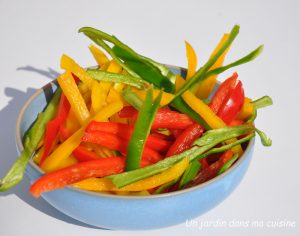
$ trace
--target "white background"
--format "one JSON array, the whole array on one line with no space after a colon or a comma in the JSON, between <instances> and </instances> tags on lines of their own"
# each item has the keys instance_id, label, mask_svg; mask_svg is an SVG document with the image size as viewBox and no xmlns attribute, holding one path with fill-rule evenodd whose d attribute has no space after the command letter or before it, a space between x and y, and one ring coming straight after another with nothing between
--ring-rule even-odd
<instances>
[{"instance_id":1,"label":"white background","mask_svg":"<svg viewBox=\"0 0 300 236\"><path fill-rule=\"evenodd\" d=\"M142 232L145 235L179 235L183 234L196 235L300 235L299 200L300 196L299 175L300 163L298 154L300 113L299 114L300 91L299 73L300 35L299 31L300 13L300 1L187 1L86 1L24 1L0 0L0 134L1 140L0 175L3 176L10 165L17 158L14 139L16 117L22 105L35 90L55 77L56 72L60 72L59 63L62 53L68 54L84 66L96 64L88 50L89 40L77 33L78 28L85 26L92 26L116 35L137 51L164 63L186 66L184 40L189 41L198 53L200 63L205 62L223 33L229 31L236 22L241 26L240 34L234 43L226 60L228 62L244 55L261 44L266 45L263 54L256 60L237 69L246 91L247 97L258 98L268 93L274 100L274 105L260 111L256 124L274 140L272 148L263 148L259 142L256 143L254 158L245 178L233 194L216 208L195 219L194 226L188 227L185 223L167 228ZM37 235L140 235L141 232L126 232L96 229L80 223L58 212L41 199L34 199L28 193L29 182L25 179L21 184L7 193L0 193L0 236ZM266 226L271 221L292 221L296 223L296 228L270 228ZM218 222L216 220L224 221L236 227L216 227L212 226L201 229L196 225ZM256 228L251 226L252 221L262 221L265 226ZM238 222L250 222L250 227L241 227ZM220 76L221 81L233 71Z\"/></svg>"}]
</instances>

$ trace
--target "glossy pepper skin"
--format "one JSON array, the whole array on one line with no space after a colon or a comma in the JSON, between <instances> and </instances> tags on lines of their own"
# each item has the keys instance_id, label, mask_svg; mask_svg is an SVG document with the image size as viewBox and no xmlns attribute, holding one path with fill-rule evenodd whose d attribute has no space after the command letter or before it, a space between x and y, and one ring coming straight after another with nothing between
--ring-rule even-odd
<instances>
[{"instance_id":1,"label":"glossy pepper skin","mask_svg":"<svg viewBox=\"0 0 300 236\"><path fill-rule=\"evenodd\" d=\"M128 144L128 140L119 137L113 134L103 132L99 131L94 131L90 132L86 132L83 136L81 140L81 141L86 142L97 144L108 148L112 150L116 150L124 154L127 154ZM161 155L156 151L146 146L144 149L143 153L142 158L151 162L151 163L155 163L162 159L162 155Z\"/></svg>"},{"instance_id":2,"label":"glossy pepper skin","mask_svg":"<svg viewBox=\"0 0 300 236\"><path fill-rule=\"evenodd\" d=\"M184 129L193 124L194 123L192 119L186 115L178 112L177 111L173 111L167 108L159 108L157 112L151 128L154 129L163 128L180 129ZM119 116L123 118L135 118L139 112L136 110L132 107L125 107L119 112Z\"/></svg>"},{"instance_id":3,"label":"glossy pepper skin","mask_svg":"<svg viewBox=\"0 0 300 236\"><path fill-rule=\"evenodd\" d=\"M218 113L218 116L227 124L228 124L237 116L243 105L245 96L244 95L244 91L241 80L239 81L236 86L231 92L227 101L225 104L223 104Z\"/></svg>"},{"instance_id":4,"label":"glossy pepper skin","mask_svg":"<svg viewBox=\"0 0 300 236\"><path fill-rule=\"evenodd\" d=\"M55 189L62 188L68 185L79 181L87 178L96 177L103 177L105 176L119 173L123 171L125 166L125 159L118 157L112 157L108 158L102 158L98 160L88 161L79 163L44 175L35 182L30 188L30 193L35 197L39 197L43 192L50 191Z\"/></svg>"},{"instance_id":5,"label":"glossy pepper skin","mask_svg":"<svg viewBox=\"0 0 300 236\"><path fill-rule=\"evenodd\" d=\"M232 76L227 79L222 83L220 85L215 93L212 98L209 104L210 108L217 114L219 111L224 102L225 102L228 100L228 96L231 91L233 90L236 85L237 77L238 79L238 74L236 73L235 72Z\"/></svg>"},{"instance_id":6,"label":"glossy pepper skin","mask_svg":"<svg viewBox=\"0 0 300 236\"><path fill-rule=\"evenodd\" d=\"M200 124L196 123L194 124L193 124L183 131L177 138L168 151L166 155L166 156L170 156L178 154L186 150L191 147L192 143L198 138L201 136L204 131L204 129Z\"/></svg>"},{"instance_id":7,"label":"glossy pepper skin","mask_svg":"<svg viewBox=\"0 0 300 236\"><path fill-rule=\"evenodd\" d=\"M124 139L128 140L131 138L133 131L133 127L132 125L124 124L116 122L101 122L91 121L86 130L86 132L100 131L116 135ZM171 142L158 137L154 135L150 134L147 139L146 144L148 147L160 152L164 152L167 151L171 144Z\"/></svg>"}]
</instances>

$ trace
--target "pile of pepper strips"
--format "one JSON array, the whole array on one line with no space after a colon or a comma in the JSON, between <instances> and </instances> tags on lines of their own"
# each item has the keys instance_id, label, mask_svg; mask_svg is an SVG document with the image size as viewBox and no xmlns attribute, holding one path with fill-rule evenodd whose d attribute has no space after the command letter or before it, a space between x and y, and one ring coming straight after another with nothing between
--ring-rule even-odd
<instances>
[{"instance_id":1,"label":"pile of pepper strips","mask_svg":"<svg viewBox=\"0 0 300 236\"><path fill-rule=\"evenodd\" d=\"M255 58L262 49L256 50L224 69L223 62L235 32L235 26L230 34L225 34L212 54L210 60L196 72L197 60L196 54L190 44L186 42L188 65L187 75L184 80L180 75L175 75L165 66L138 54L114 37L89 27L80 30L109 53L112 59L108 58L100 49L91 44L90 49L99 66L98 68L85 70L69 57L64 54L61 60L61 67L67 71L58 78L60 89L56 91L60 99L53 102L57 109L52 113L53 118L45 124L45 132L34 157L35 162L47 173L33 184L29 191L37 198L41 193L70 185L87 190L107 192L130 195L146 195L174 191L202 183L227 170L244 153L241 144L253 138L255 129L260 135L266 147L271 144L270 140L260 131L255 128L252 123L256 116L256 109L271 104L269 96L253 102L245 96L242 82L238 80L238 74L234 73L220 85L212 97L207 99L216 83L217 74L229 68L249 61ZM197 141L200 149L190 154L191 150L197 147ZM204 141L210 139L219 139L216 143ZM108 41L114 45L112 49L104 42ZM205 70L205 65L212 64ZM185 152L190 157L185 157Z\"/></svg>"}]
</instances>

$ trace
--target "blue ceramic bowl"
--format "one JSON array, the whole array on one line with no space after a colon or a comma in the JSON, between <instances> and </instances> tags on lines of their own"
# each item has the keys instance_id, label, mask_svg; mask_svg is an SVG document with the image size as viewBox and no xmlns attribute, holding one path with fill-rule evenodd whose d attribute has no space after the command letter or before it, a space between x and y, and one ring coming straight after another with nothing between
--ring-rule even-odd
<instances>
[{"instance_id":1,"label":"blue ceramic bowl","mask_svg":"<svg viewBox=\"0 0 300 236\"><path fill-rule=\"evenodd\" d=\"M187 189L175 192L149 196L123 196L92 192L77 189L73 187L68 187L42 194L42 197L51 205L63 213L84 223L101 228L129 230L152 229L174 225L196 217L206 212L219 204L235 189L242 179L249 165L252 156L254 145L254 138L248 145L244 153L238 160L230 170L203 184ZM36 118L38 113L43 110L57 86L55 83L50 83L40 89L26 102L19 115L16 127L16 138L17 148L19 153L23 150L22 139L24 134ZM27 166L26 173L32 183L43 175L43 171L31 160ZM178 68L171 68L177 73L184 73Z\"/></svg>"}]
</instances>

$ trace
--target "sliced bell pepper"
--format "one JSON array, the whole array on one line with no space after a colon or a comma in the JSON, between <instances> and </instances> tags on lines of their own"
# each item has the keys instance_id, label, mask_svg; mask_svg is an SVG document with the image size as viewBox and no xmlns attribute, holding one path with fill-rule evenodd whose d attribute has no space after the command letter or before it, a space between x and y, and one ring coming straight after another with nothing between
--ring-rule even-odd
<instances>
[{"instance_id":1,"label":"sliced bell pepper","mask_svg":"<svg viewBox=\"0 0 300 236\"><path fill-rule=\"evenodd\" d=\"M213 111L213 112L217 114L221 107L224 102L227 102L229 95L236 85L236 83L238 75L237 73L234 73L232 76L227 79L222 83L221 83L219 87L213 96L209 104L209 106Z\"/></svg>"},{"instance_id":2,"label":"sliced bell pepper","mask_svg":"<svg viewBox=\"0 0 300 236\"><path fill-rule=\"evenodd\" d=\"M170 156L175 155L184 151L191 147L192 143L198 138L201 136L204 131L203 127L197 123L193 124L187 128L177 137L175 141L170 148L167 153L166 156Z\"/></svg>"},{"instance_id":3,"label":"sliced bell pepper","mask_svg":"<svg viewBox=\"0 0 300 236\"><path fill-rule=\"evenodd\" d=\"M61 144L50 154L41 167L45 172L50 172L56 170L60 168L60 164L62 161L70 156L75 148L79 145L85 129L88 124L89 123L86 123L70 137L64 142ZM120 110L122 109L123 105L121 102L116 102L107 106L102 109L94 116L92 120L100 121L104 121L106 120L112 115L116 113Z\"/></svg>"},{"instance_id":4,"label":"sliced bell pepper","mask_svg":"<svg viewBox=\"0 0 300 236\"><path fill-rule=\"evenodd\" d=\"M201 99L197 98L194 94L189 91L187 91L182 94L183 99L186 103L204 119L211 128L216 129L223 127L227 126L226 125L221 118L217 116L209 106L204 103ZM241 154L243 152L241 146L239 145L234 147L233 148L233 149L235 153L239 153ZM184 83L184 79L177 75L177 79L180 83ZM232 142L237 141L233 139L227 142Z\"/></svg>"},{"instance_id":5,"label":"sliced bell pepper","mask_svg":"<svg viewBox=\"0 0 300 236\"><path fill-rule=\"evenodd\" d=\"M186 115L166 108L159 108L157 112L154 120L152 125L152 129L164 128L179 129L184 129L193 124L193 120ZM132 107L128 106L129 107L124 107L119 113L120 117L127 118L135 118L139 112Z\"/></svg>"},{"instance_id":6,"label":"sliced bell pepper","mask_svg":"<svg viewBox=\"0 0 300 236\"><path fill-rule=\"evenodd\" d=\"M186 79L188 80L195 74L197 66L197 56L194 49L193 48L187 41L185 41L186 53L188 63L188 67Z\"/></svg>"},{"instance_id":7,"label":"sliced bell pepper","mask_svg":"<svg viewBox=\"0 0 300 236\"><path fill-rule=\"evenodd\" d=\"M165 92L162 93L162 98L160 104L160 106L165 106L169 104L172 100L174 96L173 94ZM141 100L145 100L146 95L146 91L144 90L132 89L134 93L136 93ZM155 89L153 91L153 95L154 99L159 95L160 91L161 90Z\"/></svg>"},{"instance_id":8,"label":"sliced bell pepper","mask_svg":"<svg viewBox=\"0 0 300 236\"><path fill-rule=\"evenodd\" d=\"M227 101L226 104L223 104L218 113L218 116L227 124L231 122L237 115L238 113L241 109L243 105L245 96L244 95L244 90L242 86L242 82L240 81L239 81L236 86L231 92Z\"/></svg>"},{"instance_id":9,"label":"sliced bell pepper","mask_svg":"<svg viewBox=\"0 0 300 236\"><path fill-rule=\"evenodd\" d=\"M219 175L223 173L229 169L238 158L239 157L238 154L233 155L229 160L227 160L219 170L217 174Z\"/></svg>"},{"instance_id":10,"label":"sliced bell pepper","mask_svg":"<svg viewBox=\"0 0 300 236\"><path fill-rule=\"evenodd\" d=\"M136 182L121 188L117 188L109 179L101 178L92 178L81 181L72 185L82 189L94 191L139 191L151 189L162 185L180 177L188 166L189 162L187 158L185 158L168 169L160 173Z\"/></svg>"},{"instance_id":11,"label":"sliced bell pepper","mask_svg":"<svg viewBox=\"0 0 300 236\"><path fill-rule=\"evenodd\" d=\"M116 150L122 153L123 154L127 154L128 150L128 140L121 138L113 134L108 133L99 131L89 131L91 132L86 132L83 136L81 140L84 142L92 143L100 145L108 148L112 150ZM157 152L151 149L152 148L145 147L142 156L144 160L148 160L154 163L162 159L162 156Z\"/></svg>"},{"instance_id":12,"label":"sliced bell pepper","mask_svg":"<svg viewBox=\"0 0 300 236\"><path fill-rule=\"evenodd\" d=\"M44 175L35 182L33 184L30 188L30 192L34 197L38 197L44 192L56 189L61 188L79 181L85 179L93 177L101 177L122 172L124 170L125 162L124 158L116 157L109 158L104 158L96 160L83 162L49 173Z\"/></svg>"},{"instance_id":13,"label":"sliced bell pepper","mask_svg":"<svg viewBox=\"0 0 300 236\"><path fill-rule=\"evenodd\" d=\"M101 122L91 121L87 128L86 127L86 132L88 132L99 131L116 135L128 141L131 137L133 132L133 126L131 125L114 122ZM154 150L162 152L166 151L170 146L171 142L168 141L150 134L147 139L146 144L146 146Z\"/></svg>"},{"instance_id":14,"label":"sliced bell pepper","mask_svg":"<svg viewBox=\"0 0 300 236\"><path fill-rule=\"evenodd\" d=\"M41 165L49 154L54 145L55 141L57 138L59 131L60 127L65 121L67 117L70 107L70 105L65 95L62 93L57 113L55 117L55 118L48 122L46 128L44 138L44 151L39 163L39 165Z\"/></svg>"},{"instance_id":15,"label":"sliced bell pepper","mask_svg":"<svg viewBox=\"0 0 300 236\"><path fill-rule=\"evenodd\" d=\"M90 115L85 102L70 72L67 72L60 76L59 76L57 80L63 92L67 98L76 116L76 117L81 125L83 124L89 119Z\"/></svg>"},{"instance_id":16,"label":"sliced bell pepper","mask_svg":"<svg viewBox=\"0 0 300 236\"><path fill-rule=\"evenodd\" d=\"M70 134L73 134L74 133L81 127L75 115L75 113L72 108L71 108L69 112L68 116L65 123L65 127ZM66 130L61 130L64 131Z\"/></svg>"},{"instance_id":17,"label":"sliced bell pepper","mask_svg":"<svg viewBox=\"0 0 300 236\"><path fill-rule=\"evenodd\" d=\"M93 80L84 69L77 64L73 59L68 56L64 54L63 54L61 58L61 60L60 64L61 68L67 71L69 71L78 77L83 83L87 85L90 90L92 87Z\"/></svg>"},{"instance_id":18,"label":"sliced bell pepper","mask_svg":"<svg viewBox=\"0 0 300 236\"><path fill-rule=\"evenodd\" d=\"M87 161L96 160L100 158L102 158L96 154L96 153L89 150L84 146L83 145L79 145L72 153L75 158L80 162Z\"/></svg>"},{"instance_id":19,"label":"sliced bell pepper","mask_svg":"<svg viewBox=\"0 0 300 236\"><path fill-rule=\"evenodd\" d=\"M251 99L246 97L245 97L243 105L240 111L237 116L238 119L242 120L246 120L250 118L254 112L254 106Z\"/></svg>"},{"instance_id":20,"label":"sliced bell pepper","mask_svg":"<svg viewBox=\"0 0 300 236\"><path fill-rule=\"evenodd\" d=\"M39 114L35 122L31 128L25 133L23 145L24 145L24 149L16 161L11 167L3 179L0 179L0 192L8 190L18 184L22 179L28 162L32 156L41 141L45 131L46 125L55 115L57 111L57 107L60 99L61 94L61 90L58 88L55 93L51 100L47 105L44 111Z\"/></svg>"},{"instance_id":21,"label":"sliced bell pepper","mask_svg":"<svg viewBox=\"0 0 300 236\"><path fill-rule=\"evenodd\" d=\"M94 58L97 62L100 67L109 62L109 60L107 56L97 47L92 44L89 47L90 50Z\"/></svg>"},{"instance_id":22,"label":"sliced bell pepper","mask_svg":"<svg viewBox=\"0 0 300 236\"><path fill-rule=\"evenodd\" d=\"M91 92L91 113L94 114L98 112L105 104L105 101L106 95L102 86L99 82L95 81L93 81Z\"/></svg>"},{"instance_id":23,"label":"sliced bell pepper","mask_svg":"<svg viewBox=\"0 0 300 236\"><path fill-rule=\"evenodd\" d=\"M211 93L216 83L217 79L217 75L212 75L210 76L199 84L196 89L196 94L199 98L203 99L208 98L208 97ZM230 47L227 47L227 48L221 55L218 59L212 66L210 69L211 70L215 69L216 68L221 67L224 61L225 57L228 52ZM230 34L224 34L217 46L213 52L210 57L211 58L220 50L228 39L229 35Z\"/></svg>"}]
</instances>

